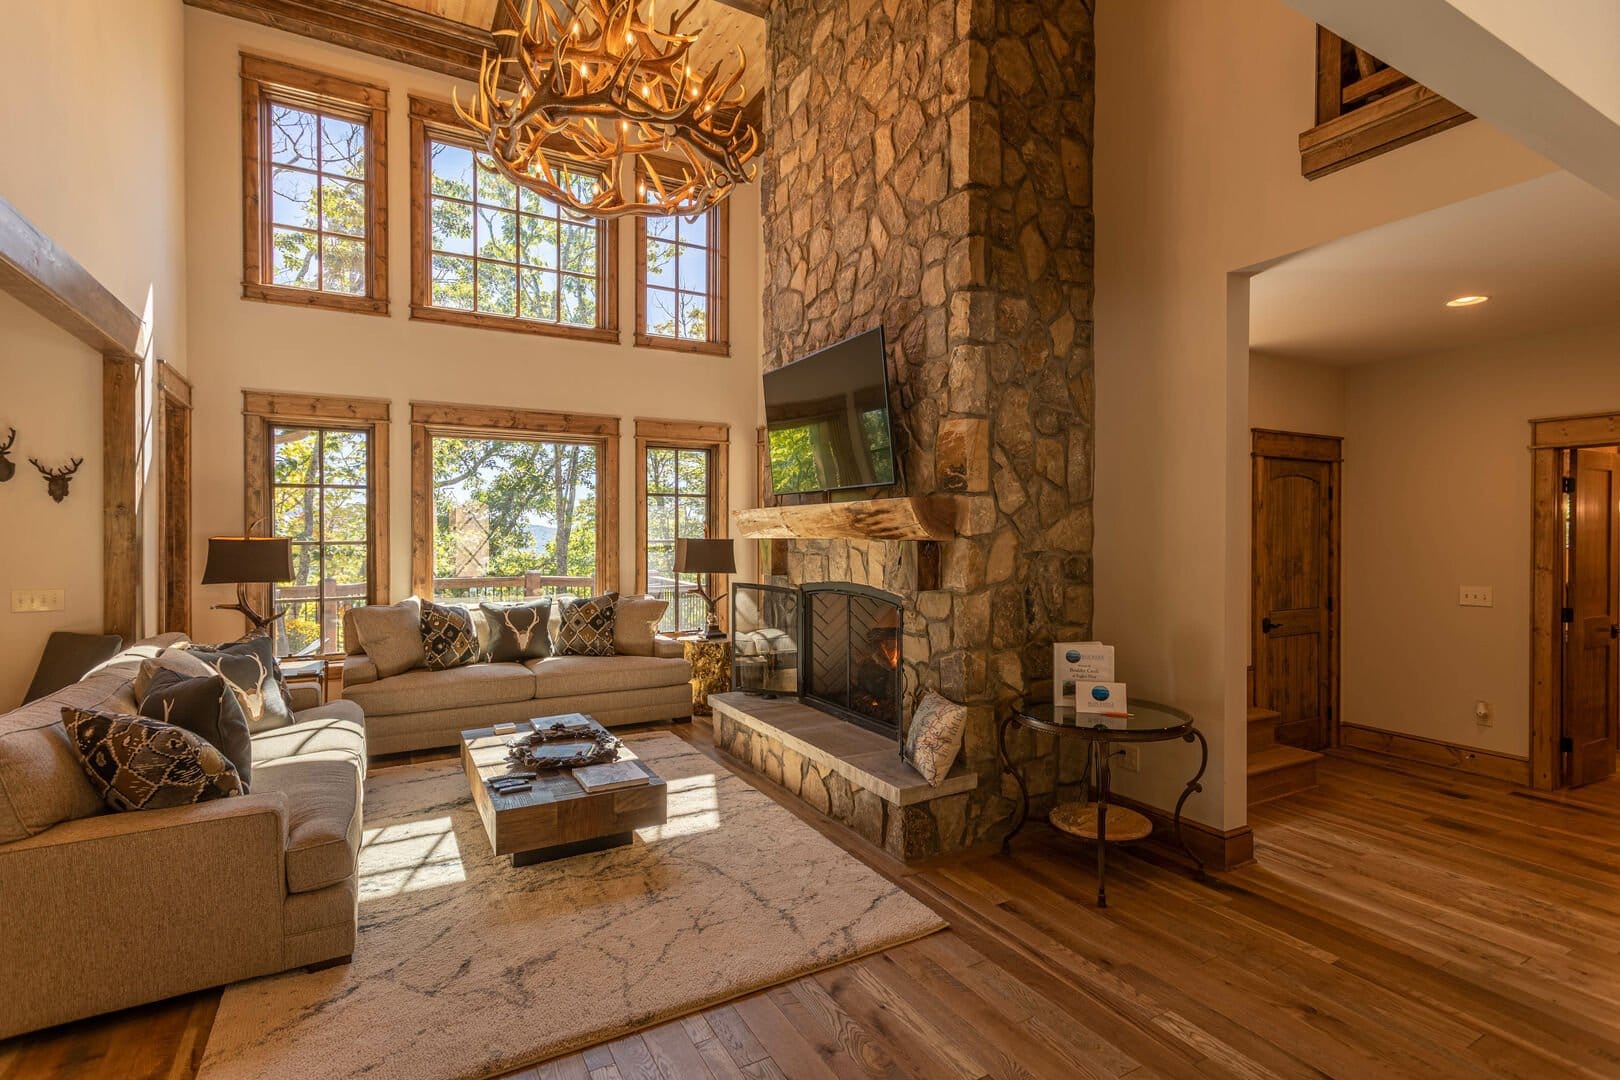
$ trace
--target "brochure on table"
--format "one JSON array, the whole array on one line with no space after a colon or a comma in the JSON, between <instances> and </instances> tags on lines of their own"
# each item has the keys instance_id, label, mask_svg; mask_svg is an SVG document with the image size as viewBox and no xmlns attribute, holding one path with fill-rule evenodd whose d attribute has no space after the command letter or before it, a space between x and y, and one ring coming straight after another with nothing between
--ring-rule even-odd
<instances>
[{"instance_id":1,"label":"brochure on table","mask_svg":"<svg viewBox=\"0 0 1620 1080\"><path fill-rule=\"evenodd\" d=\"M1114 647L1098 642L1055 643L1053 668L1054 705L1071 705L1079 713L1094 717L1097 724L1113 727L1124 727L1128 714L1128 702L1125 683L1114 682Z\"/></svg>"}]
</instances>

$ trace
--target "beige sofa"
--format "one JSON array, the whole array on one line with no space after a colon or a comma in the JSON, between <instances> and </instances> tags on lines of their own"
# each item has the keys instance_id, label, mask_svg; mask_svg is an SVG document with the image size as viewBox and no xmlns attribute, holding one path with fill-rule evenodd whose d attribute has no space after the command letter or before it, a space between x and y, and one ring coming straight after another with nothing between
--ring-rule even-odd
<instances>
[{"instance_id":1,"label":"beige sofa","mask_svg":"<svg viewBox=\"0 0 1620 1080\"><path fill-rule=\"evenodd\" d=\"M604 657L556 656L517 663L481 663L439 671L418 669L383 678L359 644L345 612L344 640L350 644L344 666L343 697L360 706L365 713L369 753L384 754L457 746L461 730L572 712L588 714L606 727L690 719L692 712L691 670L679 641L661 636L653 638L653 656L619 655ZM472 608L475 624L483 620L475 604Z\"/></svg>"},{"instance_id":2,"label":"beige sofa","mask_svg":"<svg viewBox=\"0 0 1620 1080\"><path fill-rule=\"evenodd\" d=\"M59 719L62 706L134 711L131 685L141 660L180 638L169 634L126 650L76 684L0 717L0 1038L224 983L347 957L355 948L357 908L357 867L366 754L365 717L355 704L341 701L298 711L292 725L254 734L252 793L187 807L118 813L108 811L86 778Z\"/></svg>"}]
</instances>

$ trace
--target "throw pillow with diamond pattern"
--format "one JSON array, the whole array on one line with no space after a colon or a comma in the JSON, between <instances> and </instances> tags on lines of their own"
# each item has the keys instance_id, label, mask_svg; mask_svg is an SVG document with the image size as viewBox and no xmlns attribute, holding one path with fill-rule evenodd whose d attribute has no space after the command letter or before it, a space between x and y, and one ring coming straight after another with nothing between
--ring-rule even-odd
<instances>
[{"instance_id":1,"label":"throw pillow with diamond pattern","mask_svg":"<svg viewBox=\"0 0 1620 1080\"><path fill-rule=\"evenodd\" d=\"M421 629L425 659L425 667L429 670L444 670L478 662L480 654L480 641L470 613L466 607L440 604L424 600L421 604Z\"/></svg>"},{"instance_id":2,"label":"throw pillow with diamond pattern","mask_svg":"<svg viewBox=\"0 0 1620 1080\"><path fill-rule=\"evenodd\" d=\"M236 769L221 751L196 734L160 720L85 709L62 708L63 723L84 770L105 803L115 810L124 811L182 806L242 794L245 790Z\"/></svg>"},{"instance_id":3,"label":"throw pillow with diamond pattern","mask_svg":"<svg viewBox=\"0 0 1620 1080\"><path fill-rule=\"evenodd\" d=\"M615 655L615 605L619 595L614 591L601 596L589 598L565 597L559 599L560 623L555 642L555 655L606 656Z\"/></svg>"}]
</instances>

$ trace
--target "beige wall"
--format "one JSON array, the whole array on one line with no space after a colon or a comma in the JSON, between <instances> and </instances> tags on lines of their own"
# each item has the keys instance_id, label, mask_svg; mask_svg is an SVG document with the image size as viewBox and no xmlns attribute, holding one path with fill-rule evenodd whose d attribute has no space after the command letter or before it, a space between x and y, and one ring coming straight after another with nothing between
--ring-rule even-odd
<instances>
[{"instance_id":1,"label":"beige wall","mask_svg":"<svg viewBox=\"0 0 1620 1080\"><path fill-rule=\"evenodd\" d=\"M1343 437L1345 425L1345 368L1296 360L1251 350L1249 354L1249 423L1252 428Z\"/></svg>"},{"instance_id":2,"label":"beige wall","mask_svg":"<svg viewBox=\"0 0 1620 1080\"><path fill-rule=\"evenodd\" d=\"M1246 821L1243 739L1247 651L1249 470L1247 282L1240 272L1294 251L1545 173L1552 167L1479 120L1311 183L1300 177L1296 136L1313 123L1314 25L1276 0L1102 0L1098 8L1098 103L1096 135L1097 296L1096 300L1097 446L1096 632L1118 646L1119 670L1134 694L1168 700L1193 710L1214 745L1206 792L1188 804L1191 817L1227 829ZM1144 752L1142 775L1115 774L1122 790L1167 806L1196 761L1180 746Z\"/></svg>"},{"instance_id":3,"label":"beige wall","mask_svg":"<svg viewBox=\"0 0 1620 1080\"><path fill-rule=\"evenodd\" d=\"M187 7L187 94L191 332L196 390L195 545L199 568L207 536L242 529L242 388L388 397L393 404L392 595L400 598L410 592L409 403L414 400L527 407L621 416L625 435L621 450L621 564L625 589L634 587L634 417L727 421L732 425L730 505L753 504L760 329L757 189L746 189L731 200L732 252L730 281L732 357L718 358L418 322L410 319L408 93L449 98L451 79ZM242 49L383 84L389 89L390 317L380 318L242 301L239 53ZM194 630L203 639L239 633L239 616L208 611L209 605L227 600L228 588L197 589ZM621 228L620 266L622 339L628 343L633 332L632 229ZM738 544L740 567L746 577L752 570L753 546Z\"/></svg>"},{"instance_id":4,"label":"beige wall","mask_svg":"<svg viewBox=\"0 0 1620 1080\"><path fill-rule=\"evenodd\" d=\"M1343 499L1343 721L1524 757L1528 755L1531 494L1528 422L1530 418L1620 410L1620 326L1607 326L1501 343L1490 347L1350 368L1346 380L1346 456ZM1461 585L1491 586L1493 608L1459 607ZM1490 727L1475 723L1473 712L1477 700L1490 702L1496 719Z\"/></svg>"},{"instance_id":5,"label":"beige wall","mask_svg":"<svg viewBox=\"0 0 1620 1080\"><path fill-rule=\"evenodd\" d=\"M85 267L134 312L148 319L154 355L185 369L183 110L183 8L176 0L55 0L51 3L6 4L0 50L0 195ZM0 299L0 431L15 425L18 473L0 494L0 643L0 710L20 701L49 631L102 631L101 518L101 357L8 296ZM74 455L85 458L66 501L58 506L45 496L44 483L26 459L33 455L50 465ZM65 588L67 610L48 614L11 614L11 589ZM156 536L156 498L143 500L145 535ZM144 561L155 572L155 551L149 543Z\"/></svg>"}]
</instances>

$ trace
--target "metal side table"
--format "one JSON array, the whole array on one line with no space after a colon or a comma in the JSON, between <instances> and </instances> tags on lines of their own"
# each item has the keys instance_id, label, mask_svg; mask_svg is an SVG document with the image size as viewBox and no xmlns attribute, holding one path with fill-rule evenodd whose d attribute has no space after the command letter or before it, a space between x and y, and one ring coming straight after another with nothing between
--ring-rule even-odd
<instances>
[{"instance_id":1,"label":"metal side table","mask_svg":"<svg viewBox=\"0 0 1620 1080\"><path fill-rule=\"evenodd\" d=\"M998 746L1004 771L1012 774L1021 794L1016 823L1002 842L1002 853L1009 853L1011 841L1023 827L1029 816L1029 792L1021 771L1012 762L1007 750L1007 734L1014 724L1062 738L1078 738L1086 742L1086 801L1059 804L1053 808L1048 821L1062 832L1097 842L1098 907L1106 907L1106 858L1110 823L1114 823L1116 841L1143 839L1153 831L1150 820L1128 807L1108 805L1111 792L1111 761L1116 745L1174 741L1197 742L1202 750L1198 770L1186 784L1175 806L1173 824L1177 842L1203 878L1204 864L1187 846L1182 829L1182 810L1189 796L1202 790L1201 780L1208 765L1208 744L1190 714L1173 706L1133 699L1128 717L1108 721L1119 726L1106 727L1094 716L1076 713L1074 707L1043 704L1015 710L999 725Z\"/></svg>"}]
</instances>

